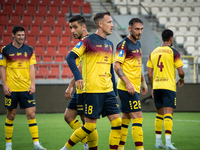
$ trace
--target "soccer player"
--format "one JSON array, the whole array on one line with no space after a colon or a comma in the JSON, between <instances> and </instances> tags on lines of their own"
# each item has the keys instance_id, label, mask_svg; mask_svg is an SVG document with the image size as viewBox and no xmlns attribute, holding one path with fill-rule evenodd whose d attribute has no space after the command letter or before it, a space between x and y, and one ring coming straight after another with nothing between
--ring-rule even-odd
<instances>
[{"instance_id":1,"label":"soccer player","mask_svg":"<svg viewBox=\"0 0 200 150\"><path fill-rule=\"evenodd\" d=\"M152 90L152 97L154 98L154 102L157 109L157 113L155 121L155 127L156 141L155 148L164 148L164 146L161 139L161 135L163 123L163 118L164 120L165 136L166 143L165 147L167 148L165 149L177 149L172 145L171 140L171 136L173 124L172 118L173 114L174 108L176 108L176 81L175 83L176 72L175 70L177 69L180 78L178 81L178 86L180 87L184 85L184 72L182 68L183 64L181 60L181 56L177 50L171 47L173 44L173 33L170 29L166 29L162 32L162 36L163 44L152 51L150 55L147 63L148 71L148 77Z\"/></svg>"},{"instance_id":2,"label":"soccer player","mask_svg":"<svg viewBox=\"0 0 200 150\"><path fill-rule=\"evenodd\" d=\"M61 150L69 150L78 142L86 136L89 142L95 139L90 133L95 130L96 126L97 119L99 119L102 113L102 117L107 116L111 123L111 130L109 138L109 142L110 150L117 150L119 144L121 129L121 119L119 115L119 110L115 92L113 91L114 81L114 72L112 64L113 62L113 46L112 42L105 38L112 33L113 26L112 19L109 12L103 13L97 13L94 18L94 22L97 28L96 33L83 38L72 50L67 57L67 61L74 75L76 88L82 89L83 93L84 101L84 107L85 125L78 129L73 133L68 141L65 145ZM75 64L75 59L82 56L82 76ZM97 150L97 145L92 146L88 143L90 150Z\"/></svg>"},{"instance_id":3,"label":"soccer player","mask_svg":"<svg viewBox=\"0 0 200 150\"><path fill-rule=\"evenodd\" d=\"M82 127L84 123L84 112L83 107L84 103L82 99L82 91L78 89L76 89L76 91L73 96L71 96L75 82L74 78L73 78L65 92L65 98L68 100L70 100L66 109L65 112L64 116L65 120L70 126L73 130L74 131L80 127ZM86 30L85 18L80 15L76 15L69 20L70 24L69 25L71 29L71 31L75 39L81 39L87 35L88 35L87 28ZM87 140L85 137L81 142L83 143L84 149L84 150L88 150L88 147ZM79 114L83 123L83 124L78 120L76 118L77 114ZM78 63L79 65L80 60L78 57L76 60L77 65ZM80 72L81 70L81 63L80 65ZM96 133L97 135L97 132Z\"/></svg>"},{"instance_id":4,"label":"soccer player","mask_svg":"<svg viewBox=\"0 0 200 150\"><path fill-rule=\"evenodd\" d=\"M13 124L16 112L17 105L19 104L21 109L25 109L25 112L28 120L30 133L31 133L34 145L34 150L47 150L39 143L38 132L38 128L35 117L36 104L34 96L35 90L35 73L34 64L36 64L35 54L34 53L32 47L27 45L23 44L25 36L25 29L21 26L14 26L12 29L12 36L14 39L12 43L3 47L0 52L0 68L3 88L5 96L5 106L7 109L7 116L5 124L6 149L7 150L12 150L12 142Z\"/></svg>"},{"instance_id":5,"label":"soccer player","mask_svg":"<svg viewBox=\"0 0 200 150\"><path fill-rule=\"evenodd\" d=\"M142 34L143 30L143 22L138 18L133 18L129 21L129 25L128 29L130 33L128 36L123 39L117 46L116 50L115 59L114 69L118 76L118 81L117 86L118 92L121 102L120 109L122 112L122 119L121 138L118 150L124 150L124 147L126 140L128 132L128 126L133 118L132 125L132 136L137 150L143 150L143 134L142 125L143 119L139 97L140 90L140 86L142 86L142 94L147 94L147 86L144 78L142 74L141 65L142 64L141 59L142 54L141 47L139 40Z\"/></svg>"}]
</instances>

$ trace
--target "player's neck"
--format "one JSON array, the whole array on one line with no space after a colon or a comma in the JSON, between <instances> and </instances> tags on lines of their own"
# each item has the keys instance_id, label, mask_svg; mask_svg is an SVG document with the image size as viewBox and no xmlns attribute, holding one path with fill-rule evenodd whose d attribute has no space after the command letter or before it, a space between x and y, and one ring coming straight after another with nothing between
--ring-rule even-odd
<instances>
[{"instance_id":1,"label":"player's neck","mask_svg":"<svg viewBox=\"0 0 200 150\"><path fill-rule=\"evenodd\" d=\"M137 40L135 39L129 34L127 37L134 43L136 44L137 42Z\"/></svg>"},{"instance_id":2,"label":"player's neck","mask_svg":"<svg viewBox=\"0 0 200 150\"><path fill-rule=\"evenodd\" d=\"M18 48L22 47L23 43L22 44L20 43L15 42L17 41L13 41L12 45L17 48Z\"/></svg>"},{"instance_id":3,"label":"player's neck","mask_svg":"<svg viewBox=\"0 0 200 150\"><path fill-rule=\"evenodd\" d=\"M90 33L86 32L88 31L84 32L83 33L81 37L81 39Z\"/></svg>"},{"instance_id":4,"label":"player's neck","mask_svg":"<svg viewBox=\"0 0 200 150\"><path fill-rule=\"evenodd\" d=\"M170 42L166 41L168 42L163 42L162 46L171 46L171 42Z\"/></svg>"},{"instance_id":5,"label":"player's neck","mask_svg":"<svg viewBox=\"0 0 200 150\"><path fill-rule=\"evenodd\" d=\"M96 34L104 38L105 39L107 35L103 32L101 30L97 30L95 34Z\"/></svg>"}]
</instances>

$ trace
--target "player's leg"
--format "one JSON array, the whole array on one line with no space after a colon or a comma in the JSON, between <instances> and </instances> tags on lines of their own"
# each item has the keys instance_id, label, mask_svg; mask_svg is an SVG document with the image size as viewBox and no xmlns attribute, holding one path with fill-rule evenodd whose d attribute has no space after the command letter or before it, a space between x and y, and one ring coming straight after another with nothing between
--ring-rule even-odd
<instances>
[{"instance_id":1,"label":"player's leg","mask_svg":"<svg viewBox=\"0 0 200 150\"><path fill-rule=\"evenodd\" d=\"M89 134L93 132L96 128L96 124L97 118L100 118L99 113L99 101L98 94L94 93L84 93L85 109L85 124L80 128L75 131L74 132L71 136L67 143L65 145L61 150L67 150L71 149L74 145L85 137L87 136L89 137L87 137L89 141L91 140ZM95 136L96 139L99 136ZM90 100L93 99L93 101ZM97 150L97 147L96 148Z\"/></svg>"},{"instance_id":2,"label":"player's leg","mask_svg":"<svg viewBox=\"0 0 200 150\"><path fill-rule=\"evenodd\" d=\"M109 142L110 150L117 150L119 145L121 133L121 126L122 122L119 113L119 105L117 100L116 97L115 93L112 91L113 92L104 93L106 94L101 94L102 98L101 96L100 102L102 107L102 117L107 116L109 119L111 124L111 128L109 138Z\"/></svg>"},{"instance_id":3,"label":"player's leg","mask_svg":"<svg viewBox=\"0 0 200 150\"><path fill-rule=\"evenodd\" d=\"M138 111L136 112L130 112L132 119L133 117L132 126L132 136L135 143L136 149L137 150L144 150L143 143L143 133L142 124L143 120L142 111ZM137 106L136 105L134 106L139 107L141 106Z\"/></svg>"},{"instance_id":4,"label":"player's leg","mask_svg":"<svg viewBox=\"0 0 200 150\"><path fill-rule=\"evenodd\" d=\"M39 143L39 139L38 128L37 123L35 117L36 106L35 99L33 94L31 95L29 95L29 92L20 92L18 93L19 99L19 104L21 109L25 109L26 116L28 120L29 128L29 130L31 134L34 145L34 150L46 150L46 148L45 148Z\"/></svg>"},{"instance_id":5,"label":"player's leg","mask_svg":"<svg viewBox=\"0 0 200 150\"><path fill-rule=\"evenodd\" d=\"M89 118L85 117L85 125L84 125L80 128L74 131L67 143L65 145L61 150L69 150L77 143L87 136L91 133L96 129L96 123L97 119L91 118ZM88 140L90 140L89 138Z\"/></svg>"},{"instance_id":6,"label":"player's leg","mask_svg":"<svg viewBox=\"0 0 200 150\"><path fill-rule=\"evenodd\" d=\"M123 113L122 111L122 118L121 116L122 120L121 133L120 143L119 144L118 150L124 150L124 148L126 141L128 133L128 127L131 121L131 117L129 113Z\"/></svg>"},{"instance_id":7,"label":"player's leg","mask_svg":"<svg viewBox=\"0 0 200 150\"><path fill-rule=\"evenodd\" d=\"M12 143L11 139L12 139L13 128L13 124L16 112L16 109L14 109L8 108L7 111L7 117L5 123L5 131L6 145L6 150L12 150Z\"/></svg>"},{"instance_id":8,"label":"player's leg","mask_svg":"<svg viewBox=\"0 0 200 150\"><path fill-rule=\"evenodd\" d=\"M162 96L163 100L164 104L163 103L164 109L164 119L165 135L166 145L166 149L177 149L172 145L171 141L171 137L173 125L173 119L172 121L174 108L176 108L176 92L168 90L163 90L162 92L163 94L163 98Z\"/></svg>"},{"instance_id":9,"label":"player's leg","mask_svg":"<svg viewBox=\"0 0 200 150\"><path fill-rule=\"evenodd\" d=\"M117 150L119 145L121 133L121 123L122 125L121 119L119 115L120 114L114 114L112 115L108 115L108 117L110 121L111 125L111 129L109 137L109 142L110 150Z\"/></svg>"},{"instance_id":10,"label":"player's leg","mask_svg":"<svg viewBox=\"0 0 200 150\"><path fill-rule=\"evenodd\" d=\"M155 148L164 148L164 145L163 145L161 137L162 133L163 122L164 116L164 107L158 107L157 110L157 112L155 120L155 129L156 141Z\"/></svg>"},{"instance_id":11,"label":"player's leg","mask_svg":"<svg viewBox=\"0 0 200 150\"><path fill-rule=\"evenodd\" d=\"M5 95L5 106L7 109L7 117L5 123L5 130L6 146L6 150L12 150L12 139L11 141L12 137L13 129L14 128L13 124L16 112L16 110L18 103L17 93L12 91L11 96L9 96Z\"/></svg>"}]
</instances>

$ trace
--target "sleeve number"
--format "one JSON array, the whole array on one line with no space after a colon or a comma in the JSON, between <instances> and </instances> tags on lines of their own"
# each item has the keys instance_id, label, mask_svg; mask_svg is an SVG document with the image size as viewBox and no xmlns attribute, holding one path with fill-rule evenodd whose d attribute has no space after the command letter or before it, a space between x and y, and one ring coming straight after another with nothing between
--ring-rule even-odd
<instances>
[{"instance_id":1,"label":"sleeve number","mask_svg":"<svg viewBox=\"0 0 200 150\"><path fill-rule=\"evenodd\" d=\"M158 61L157 64L158 68L160 68L160 72L162 72L162 70L164 67L163 62L160 62L161 56L163 55L159 55Z\"/></svg>"}]
</instances>

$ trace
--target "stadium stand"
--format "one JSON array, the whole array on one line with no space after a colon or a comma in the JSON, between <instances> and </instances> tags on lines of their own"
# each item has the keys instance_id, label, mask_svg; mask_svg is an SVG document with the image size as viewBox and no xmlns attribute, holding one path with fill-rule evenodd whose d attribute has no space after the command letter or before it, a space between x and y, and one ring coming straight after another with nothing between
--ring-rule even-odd
<instances>
[{"instance_id":1,"label":"stadium stand","mask_svg":"<svg viewBox=\"0 0 200 150\"><path fill-rule=\"evenodd\" d=\"M67 63L65 59L69 51L76 43L78 41L73 39L69 26L68 18L74 15L80 14L86 17L91 17L92 15L91 6L89 2L82 0L0 0L0 46L2 47L12 42L11 30L14 25L22 25L26 31L25 44L32 46L35 52L36 59L38 63L36 66L36 79L59 79L60 77L69 78L73 76L68 66L62 65ZM63 70L66 66L67 70Z\"/></svg>"}]
</instances>

